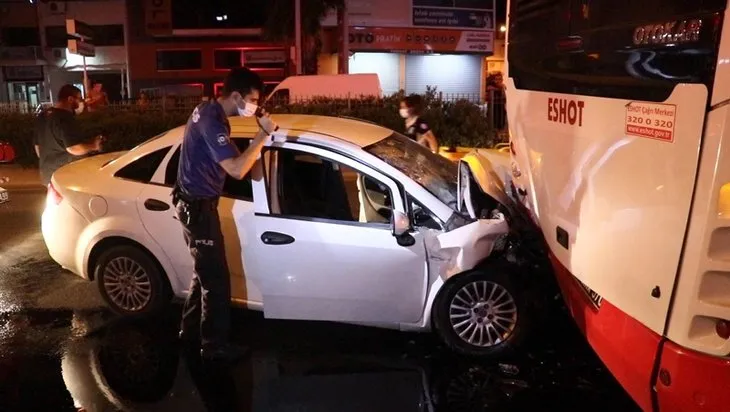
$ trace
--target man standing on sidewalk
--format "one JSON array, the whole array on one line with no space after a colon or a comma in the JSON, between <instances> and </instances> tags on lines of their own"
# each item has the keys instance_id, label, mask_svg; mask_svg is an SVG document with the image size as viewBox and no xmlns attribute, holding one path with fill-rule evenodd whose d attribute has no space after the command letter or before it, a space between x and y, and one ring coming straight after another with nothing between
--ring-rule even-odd
<instances>
[{"instance_id":1,"label":"man standing on sidewalk","mask_svg":"<svg viewBox=\"0 0 730 412\"><path fill-rule=\"evenodd\" d=\"M78 88L67 83L59 91L56 104L39 115L37 121L34 145L36 153L39 159L41 182L44 186L48 186L55 171L64 165L101 149L101 135L89 142L82 138L76 124L75 113L82 101L81 92Z\"/></svg>"}]
</instances>

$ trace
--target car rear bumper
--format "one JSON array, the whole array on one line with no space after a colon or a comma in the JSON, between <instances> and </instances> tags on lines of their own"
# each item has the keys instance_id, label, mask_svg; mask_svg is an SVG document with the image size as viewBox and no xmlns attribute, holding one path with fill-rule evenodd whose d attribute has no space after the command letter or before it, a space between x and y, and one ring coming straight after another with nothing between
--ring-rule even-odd
<instances>
[{"instance_id":1,"label":"car rear bumper","mask_svg":"<svg viewBox=\"0 0 730 412\"><path fill-rule=\"evenodd\" d=\"M51 204L47 204L42 217L42 234L46 245L50 255L58 264L76 274L83 277L86 271L82 268L83 262L83 258L78 257L77 248L80 235L89 222L77 211L72 207L68 201L64 200L59 205Z\"/></svg>"}]
</instances>

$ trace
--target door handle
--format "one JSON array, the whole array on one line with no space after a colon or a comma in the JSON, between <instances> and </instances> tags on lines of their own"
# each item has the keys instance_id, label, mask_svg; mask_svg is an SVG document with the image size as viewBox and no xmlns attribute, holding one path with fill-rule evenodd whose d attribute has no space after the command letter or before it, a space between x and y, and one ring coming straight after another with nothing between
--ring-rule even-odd
<instances>
[{"instance_id":1,"label":"door handle","mask_svg":"<svg viewBox=\"0 0 730 412\"><path fill-rule=\"evenodd\" d=\"M165 211L169 209L170 209L170 205L165 202L155 199L147 199L144 203L145 208L152 211Z\"/></svg>"},{"instance_id":2,"label":"door handle","mask_svg":"<svg viewBox=\"0 0 730 412\"><path fill-rule=\"evenodd\" d=\"M276 232L267 231L261 235L261 239L264 244L271 245L280 245L291 244L296 240L291 236Z\"/></svg>"}]
</instances>

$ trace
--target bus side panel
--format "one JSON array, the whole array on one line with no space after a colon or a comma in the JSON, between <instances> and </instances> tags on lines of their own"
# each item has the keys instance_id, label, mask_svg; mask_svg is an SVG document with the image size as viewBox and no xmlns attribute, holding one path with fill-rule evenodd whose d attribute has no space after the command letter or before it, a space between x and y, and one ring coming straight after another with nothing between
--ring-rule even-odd
<instances>
[{"instance_id":1,"label":"bus side panel","mask_svg":"<svg viewBox=\"0 0 730 412\"><path fill-rule=\"evenodd\" d=\"M516 183L533 199L532 206L551 251L564 266L583 283L614 305L658 334L663 334L685 234L694 186L707 97L707 87L701 84L678 85L666 101L659 103L521 90L516 89L513 79L509 77L507 102L511 136L522 176ZM646 136L655 131L661 132L662 125L671 125L672 129L665 139ZM652 125L632 127L633 122Z\"/></svg>"},{"instance_id":2,"label":"bus side panel","mask_svg":"<svg viewBox=\"0 0 730 412\"><path fill-rule=\"evenodd\" d=\"M601 304L600 309L596 308L580 284L560 262L551 254L552 264L566 304L581 331L601 360L639 406L646 412L652 409L650 385L656 355L661 338L639 322L622 312L605 300Z\"/></svg>"}]
</instances>

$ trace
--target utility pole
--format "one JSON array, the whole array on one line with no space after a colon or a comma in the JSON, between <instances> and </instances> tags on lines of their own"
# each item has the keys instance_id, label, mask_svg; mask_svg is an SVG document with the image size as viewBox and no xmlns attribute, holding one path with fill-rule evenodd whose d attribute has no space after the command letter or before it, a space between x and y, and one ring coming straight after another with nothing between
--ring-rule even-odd
<instances>
[{"instance_id":1,"label":"utility pole","mask_svg":"<svg viewBox=\"0 0 730 412\"><path fill-rule=\"evenodd\" d=\"M302 74L302 41L301 34L302 36L301 23L301 0L295 0L295 49L296 53L295 58L296 72L297 76Z\"/></svg>"},{"instance_id":2,"label":"utility pole","mask_svg":"<svg viewBox=\"0 0 730 412\"><path fill-rule=\"evenodd\" d=\"M347 7L347 0L345 0L342 7L338 8L337 12L338 18L338 28L340 35L340 46L339 48L340 52L338 58L338 74L349 74L349 56L350 52L349 47L349 23Z\"/></svg>"}]
</instances>

